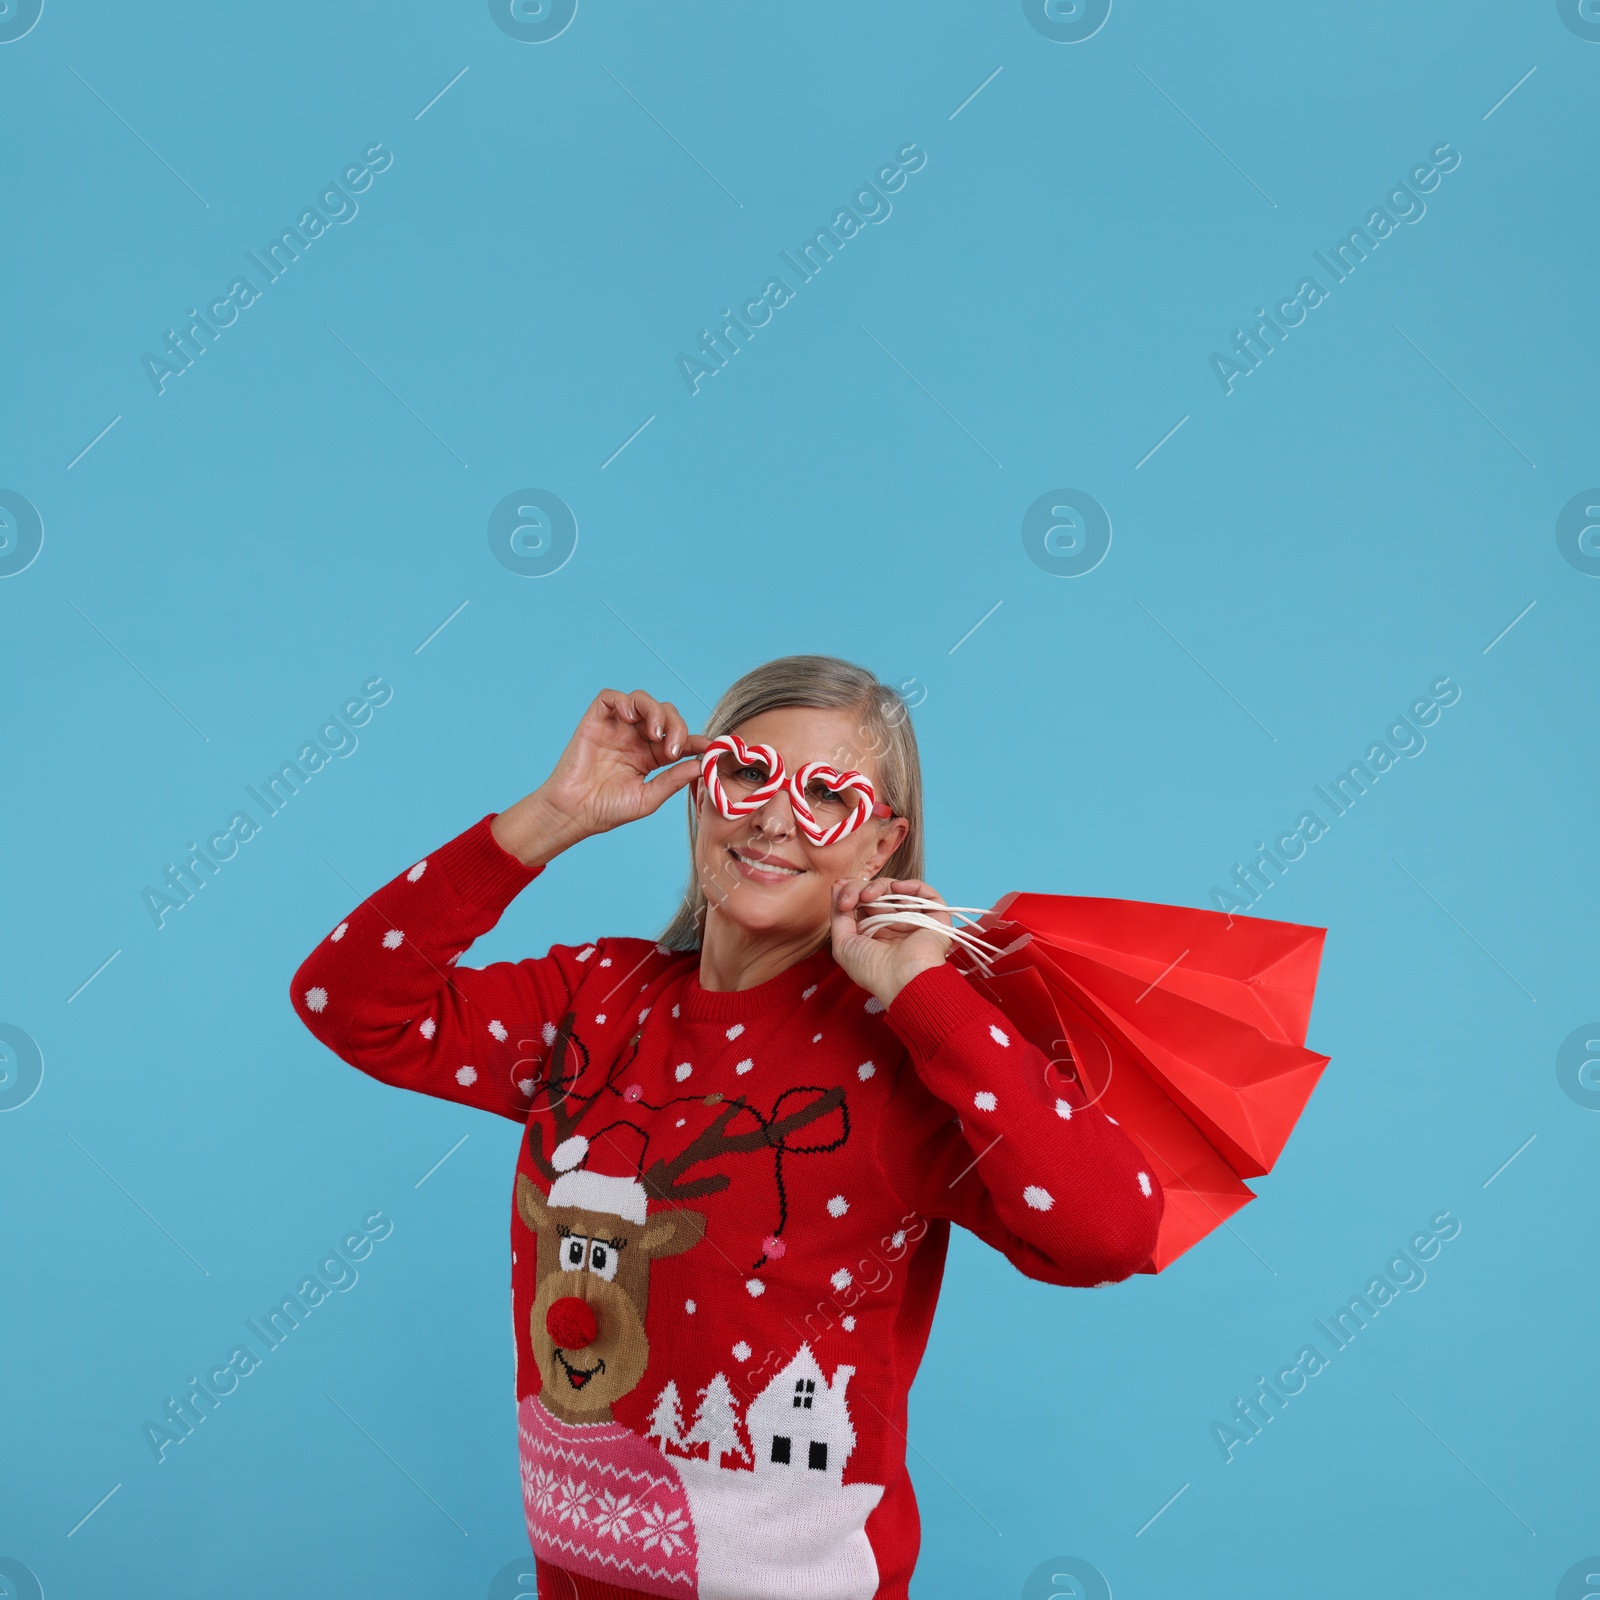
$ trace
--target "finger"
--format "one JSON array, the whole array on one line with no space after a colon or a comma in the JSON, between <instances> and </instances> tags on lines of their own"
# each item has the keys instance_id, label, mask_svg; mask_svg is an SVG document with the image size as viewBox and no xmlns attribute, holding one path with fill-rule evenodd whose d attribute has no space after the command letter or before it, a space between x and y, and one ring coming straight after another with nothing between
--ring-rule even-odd
<instances>
[{"instance_id":1,"label":"finger","mask_svg":"<svg viewBox=\"0 0 1600 1600\"><path fill-rule=\"evenodd\" d=\"M924 913L934 922L946 927L954 925L951 913L938 909L944 904L930 886L921 880L895 880L877 879L866 885L861 892L862 908L867 908L887 894L913 896L934 902ZM872 937L891 943L910 937L919 930L916 924L890 925L877 931ZM934 931L923 924L924 931Z\"/></svg>"},{"instance_id":2,"label":"finger","mask_svg":"<svg viewBox=\"0 0 1600 1600\"><path fill-rule=\"evenodd\" d=\"M655 741L664 737L664 723L661 703L643 689L636 689L628 697L639 715L648 737Z\"/></svg>"},{"instance_id":3,"label":"finger","mask_svg":"<svg viewBox=\"0 0 1600 1600\"><path fill-rule=\"evenodd\" d=\"M643 786L643 792L648 808L646 815L657 809L673 795L682 791L698 774L698 762L692 759L685 759L671 765L665 766L653 774Z\"/></svg>"},{"instance_id":4,"label":"finger","mask_svg":"<svg viewBox=\"0 0 1600 1600\"><path fill-rule=\"evenodd\" d=\"M677 710L668 702L659 702L646 691L636 690L628 697L639 716L639 728L649 742L652 767L663 767L683 754L683 743L687 738L687 728Z\"/></svg>"},{"instance_id":5,"label":"finger","mask_svg":"<svg viewBox=\"0 0 1600 1600\"><path fill-rule=\"evenodd\" d=\"M627 724L636 724L640 720L639 715L628 696L612 689L604 689L598 695L595 703L601 710L602 716L613 718Z\"/></svg>"},{"instance_id":6,"label":"finger","mask_svg":"<svg viewBox=\"0 0 1600 1600\"><path fill-rule=\"evenodd\" d=\"M912 894L944 904L942 896L923 880L894 880L891 887L895 893Z\"/></svg>"},{"instance_id":7,"label":"finger","mask_svg":"<svg viewBox=\"0 0 1600 1600\"><path fill-rule=\"evenodd\" d=\"M669 732L661 737L646 736L651 770L662 769L673 763L686 753L680 743L676 743Z\"/></svg>"},{"instance_id":8,"label":"finger","mask_svg":"<svg viewBox=\"0 0 1600 1600\"><path fill-rule=\"evenodd\" d=\"M936 906L925 908L925 914L948 926L953 926L953 919L950 913L942 908L944 903L941 895L923 880L896 880L893 885L894 892L917 895L927 900L934 901Z\"/></svg>"},{"instance_id":9,"label":"finger","mask_svg":"<svg viewBox=\"0 0 1600 1600\"><path fill-rule=\"evenodd\" d=\"M597 699L596 706L601 725L610 731L604 743L643 778L656 769L666 767L672 758L668 756L663 743L650 737L647 727L648 710L636 704L633 695L606 689Z\"/></svg>"},{"instance_id":10,"label":"finger","mask_svg":"<svg viewBox=\"0 0 1600 1600\"><path fill-rule=\"evenodd\" d=\"M685 752L689 731L685 720L676 706L670 701L660 703L664 731L663 736L669 757L676 759Z\"/></svg>"},{"instance_id":11,"label":"finger","mask_svg":"<svg viewBox=\"0 0 1600 1600\"><path fill-rule=\"evenodd\" d=\"M830 937L835 950L847 944L850 940L861 937L855 919L852 900L853 886L846 884L835 884L833 895L833 912L830 918Z\"/></svg>"},{"instance_id":12,"label":"finger","mask_svg":"<svg viewBox=\"0 0 1600 1600\"><path fill-rule=\"evenodd\" d=\"M628 753L645 774L665 767L685 753L685 749L672 750L668 739L656 736L652 729L664 725L659 704L643 690L626 694L606 689L597 700L602 715L627 728L629 736L637 742ZM690 752L696 752L696 737L685 732L682 742ZM698 748L702 750L706 741L698 740Z\"/></svg>"}]
</instances>

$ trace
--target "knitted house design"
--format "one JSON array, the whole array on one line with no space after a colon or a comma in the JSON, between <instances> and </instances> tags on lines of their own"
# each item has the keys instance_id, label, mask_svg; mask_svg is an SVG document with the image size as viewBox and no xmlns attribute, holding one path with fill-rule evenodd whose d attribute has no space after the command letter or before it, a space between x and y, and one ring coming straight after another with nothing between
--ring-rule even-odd
<instances>
[{"instance_id":1,"label":"knitted house design","mask_svg":"<svg viewBox=\"0 0 1600 1600\"><path fill-rule=\"evenodd\" d=\"M864 1524L885 1490L880 1484L842 1483L843 1470L856 1442L845 1392L855 1368L840 1365L828 1381L807 1344L789 1362L750 1403L743 1418L750 1445L750 1468L666 1453L665 1458L677 1469L688 1499L698 1546L700 1600L871 1600L878 1587L878 1572Z\"/></svg>"},{"instance_id":2,"label":"knitted house design","mask_svg":"<svg viewBox=\"0 0 1600 1600\"><path fill-rule=\"evenodd\" d=\"M828 1383L807 1344L799 1352L750 1404L745 1419L757 1473L800 1475L821 1474L820 1481L841 1488L842 1469L856 1442L844 1391L855 1367L840 1365Z\"/></svg>"}]
</instances>

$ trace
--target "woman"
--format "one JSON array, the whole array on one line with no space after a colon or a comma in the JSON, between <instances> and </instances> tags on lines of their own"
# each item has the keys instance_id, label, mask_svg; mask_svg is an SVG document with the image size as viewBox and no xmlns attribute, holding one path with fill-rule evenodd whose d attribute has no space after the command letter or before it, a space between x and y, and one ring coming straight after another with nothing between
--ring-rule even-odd
<instances>
[{"instance_id":1,"label":"woman","mask_svg":"<svg viewBox=\"0 0 1600 1600\"><path fill-rule=\"evenodd\" d=\"M602 690L542 786L416 864L341 921L296 974L292 1000L309 1029L347 1061L382 1081L476 1106L524 1122L511 1227L521 1475L541 1594L592 1600L637 1593L728 1600L905 1597L920 1528L904 1455L907 1393L928 1337L951 1221L969 1228L1033 1278L1071 1286L1119 1281L1150 1262L1164 1199L1135 1146L945 961L951 941L930 927L860 929L883 894L936 895L922 879L921 788L916 743L901 700L863 669L827 656L772 661L733 684L697 736L670 702ZM552 858L586 838L648 815L689 785L692 870L683 906L659 942L619 937L474 971L454 964ZM705 772L700 758L714 739L732 733Z\"/></svg>"}]
</instances>

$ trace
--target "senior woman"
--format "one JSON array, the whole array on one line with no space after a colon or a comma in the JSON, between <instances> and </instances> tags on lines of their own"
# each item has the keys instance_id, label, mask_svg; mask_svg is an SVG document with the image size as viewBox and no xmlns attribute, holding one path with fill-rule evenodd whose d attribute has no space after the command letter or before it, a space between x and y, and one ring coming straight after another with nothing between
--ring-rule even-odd
<instances>
[{"instance_id":1,"label":"senior woman","mask_svg":"<svg viewBox=\"0 0 1600 1600\"><path fill-rule=\"evenodd\" d=\"M951 941L934 926L861 926L885 893L938 898L922 879L921 786L916 742L901 701L865 670L830 657L793 656L756 668L728 689L699 736L672 705L643 693L600 692L545 783L412 866L349 914L300 967L291 997L307 1027L348 1062L381 1081L490 1110L523 1124L510 1227L522 1487L542 1596L596 1600L633 1593L720 1600L904 1598L920 1529L904 1453L908 1391L926 1345L952 1221L970 1229L1032 1278L1071 1286L1119 1281L1150 1262L1164 1199L1135 1146L946 961ZM611 937L477 970L455 964L553 857L591 836L646 816L687 787L693 867L683 905L659 941Z\"/></svg>"}]
</instances>

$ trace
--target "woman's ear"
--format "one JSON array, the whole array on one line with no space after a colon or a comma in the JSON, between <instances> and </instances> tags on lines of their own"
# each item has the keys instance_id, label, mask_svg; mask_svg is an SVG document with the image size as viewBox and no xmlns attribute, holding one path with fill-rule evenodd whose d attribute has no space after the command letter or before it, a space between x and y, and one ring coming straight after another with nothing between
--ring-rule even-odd
<instances>
[{"instance_id":1,"label":"woman's ear","mask_svg":"<svg viewBox=\"0 0 1600 1600\"><path fill-rule=\"evenodd\" d=\"M865 874L869 879L877 876L884 866L900 848L909 832L910 826L908 819L896 816L887 822L865 865L871 869Z\"/></svg>"}]
</instances>

